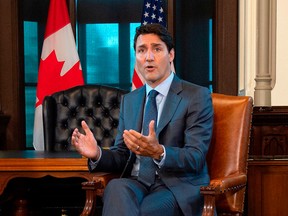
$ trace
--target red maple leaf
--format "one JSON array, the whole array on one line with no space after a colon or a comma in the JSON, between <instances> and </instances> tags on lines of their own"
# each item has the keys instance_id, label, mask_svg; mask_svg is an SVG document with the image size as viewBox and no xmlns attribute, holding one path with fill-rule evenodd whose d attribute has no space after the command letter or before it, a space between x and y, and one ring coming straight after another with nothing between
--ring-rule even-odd
<instances>
[{"instance_id":1,"label":"red maple leaf","mask_svg":"<svg viewBox=\"0 0 288 216\"><path fill-rule=\"evenodd\" d=\"M79 69L80 64L79 60L66 74L60 77L60 73L63 66L64 62L58 62L54 49L51 53L44 61L41 58L38 78L37 95L38 101L36 102L36 106L41 105L45 96L50 95L56 92L70 88L79 85L83 85L84 83L82 74L82 70Z\"/></svg>"}]
</instances>

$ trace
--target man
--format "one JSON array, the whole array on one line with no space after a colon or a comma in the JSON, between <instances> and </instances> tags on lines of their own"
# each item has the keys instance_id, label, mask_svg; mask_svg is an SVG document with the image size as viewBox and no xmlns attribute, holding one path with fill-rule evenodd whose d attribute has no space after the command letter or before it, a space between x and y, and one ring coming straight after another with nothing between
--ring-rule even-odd
<instances>
[{"instance_id":1,"label":"man","mask_svg":"<svg viewBox=\"0 0 288 216\"><path fill-rule=\"evenodd\" d=\"M210 93L208 89L180 80L171 70L170 65L174 58L174 46L172 37L165 28L158 24L149 24L137 28L134 40L134 47L136 54L136 64L147 84L124 96L121 103L118 131L114 146L109 150L104 150L99 147L92 133L85 122L81 122L85 134L81 134L76 128L72 135L72 143L82 155L89 158L89 171L101 171L122 172L122 178L111 180L104 191L103 204L103 215L113 216L118 215L147 215L151 216L162 215L191 215L195 216L200 215L203 207L203 198L200 194L200 186L209 184L209 176L206 161L206 156L212 135L213 111ZM154 116L147 127L143 125L150 109L154 109L150 102L150 90L157 90L156 102L157 106L156 115L152 112ZM143 180L148 174L143 175L144 165L152 162L152 179Z\"/></svg>"}]
</instances>

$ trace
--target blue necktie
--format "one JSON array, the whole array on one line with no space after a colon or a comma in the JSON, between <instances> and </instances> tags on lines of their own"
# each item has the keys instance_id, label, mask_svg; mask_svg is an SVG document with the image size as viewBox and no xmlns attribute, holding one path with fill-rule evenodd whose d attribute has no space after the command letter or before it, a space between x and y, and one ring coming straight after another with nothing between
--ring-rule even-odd
<instances>
[{"instance_id":1,"label":"blue necktie","mask_svg":"<svg viewBox=\"0 0 288 216\"><path fill-rule=\"evenodd\" d=\"M149 134L149 124L151 120L155 120L155 131L156 129L157 121L157 117L158 111L157 113L156 97L159 93L155 90L150 90L149 95L145 110L143 125L142 131L145 136ZM155 181L155 174L156 170L155 166L156 166L152 158L150 157L141 156L140 159L140 166L138 178L139 181L148 186L151 186Z\"/></svg>"}]
</instances>

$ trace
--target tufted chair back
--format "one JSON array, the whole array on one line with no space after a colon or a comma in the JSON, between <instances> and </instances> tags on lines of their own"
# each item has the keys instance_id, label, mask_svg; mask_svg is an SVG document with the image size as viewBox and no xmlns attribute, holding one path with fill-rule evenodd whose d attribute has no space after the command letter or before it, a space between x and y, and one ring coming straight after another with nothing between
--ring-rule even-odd
<instances>
[{"instance_id":1,"label":"tufted chair back","mask_svg":"<svg viewBox=\"0 0 288 216\"><path fill-rule=\"evenodd\" d=\"M93 133L97 141L100 146L109 148L114 142L117 131L121 98L127 91L112 87L100 85L85 85L81 86L77 86L63 91L58 92L46 97L43 102L43 115L44 135L45 151L73 151L75 150L71 143L71 136L73 131L76 127L83 133L81 126L81 121L85 120Z\"/></svg>"}]
</instances>

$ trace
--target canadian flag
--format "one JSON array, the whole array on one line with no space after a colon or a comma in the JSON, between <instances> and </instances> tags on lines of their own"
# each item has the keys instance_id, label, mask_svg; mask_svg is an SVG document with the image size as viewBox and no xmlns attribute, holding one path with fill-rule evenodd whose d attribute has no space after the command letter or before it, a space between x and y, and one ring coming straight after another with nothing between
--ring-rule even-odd
<instances>
[{"instance_id":1,"label":"canadian flag","mask_svg":"<svg viewBox=\"0 0 288 216\"><path fill-rule=\"evenodd\" d=\"M38 75L38 81L36 95L36 104L34 121L33 144L35 150L44 150L44 142L42 108L42 103L45 96L50 95L58 91L64 90L79 85L83 85L84 83L79 57L77 51L74 37L67 9L66 0L50 0L50 3L46 28L42 50Z\"/></svg>"}]
</instances>

